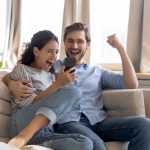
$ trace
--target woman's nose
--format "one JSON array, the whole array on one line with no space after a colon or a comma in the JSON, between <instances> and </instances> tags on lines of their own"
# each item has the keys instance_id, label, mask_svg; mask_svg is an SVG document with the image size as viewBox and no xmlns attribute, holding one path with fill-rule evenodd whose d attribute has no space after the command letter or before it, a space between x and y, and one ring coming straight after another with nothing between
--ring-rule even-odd
<instances>
[{"instance_id":1,"label":"woman's nose","mask_svg":"<svg viewBox=\"0 0 150 150\"><path fill-rule=\"evenodd\" d=\"M57 58L57 54L56 53L52 53L50 57L48 58L55 60Z\"/></svg>"}]
</instances>

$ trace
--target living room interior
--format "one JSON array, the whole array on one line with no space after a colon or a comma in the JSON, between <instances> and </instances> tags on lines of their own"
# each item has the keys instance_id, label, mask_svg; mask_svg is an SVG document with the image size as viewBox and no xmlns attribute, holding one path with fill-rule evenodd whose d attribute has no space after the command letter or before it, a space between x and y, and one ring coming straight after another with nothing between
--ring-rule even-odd
<instances>
[{"instance_id":1,"label":"living room interior","mask_svg":"<svg viewBox=\"0 0 150 150\"><path fill-rule=\"evenodd\" d=\"M0 34L1 32L0 41L0 78L2 78L6 73L11 72L12 68L16 65L24 49L24 44L29 42L33 34L38 31L47 29L52 31L59 37L60 49L59 59L63 60L66 57L63 44L62 37L65 26L75 22L81 22L86 24L90 29L92 41L90 48L87 52L85 58L87 63L91 65L100 65L116 72L122 72L122 65L118 53L107 44L107 37L110 35L115 33L123 44L130 58L136 72L139 84L138 89L134 89L114 90L110 89L103 92L104 104L111 117L139 115L145 117L150 117L150 73L150 22L149 16L150 0L112 0L114 1L107 0L103 1L91 0L43 0L9 0L11 1L1 0L0 3ZM0 142L7 142L9 138L8 124L11 112L10 107L10 92L6 86L1 81L0 103ZM108 150L127 150L127 142L115 142L107 142ZM44 147L38 147L30 146L27 148L35 150L37 149L44 150ZM5 150L5 148L1 149Z\"/></svg>"}]
</instances>

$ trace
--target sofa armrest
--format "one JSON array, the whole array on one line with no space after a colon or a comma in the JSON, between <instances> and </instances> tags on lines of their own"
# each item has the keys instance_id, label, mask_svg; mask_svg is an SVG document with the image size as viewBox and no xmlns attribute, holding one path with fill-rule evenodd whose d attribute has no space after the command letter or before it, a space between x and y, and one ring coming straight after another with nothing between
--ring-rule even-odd
<instances>
[{"instance_id":1,"label":"sofa armrest","mask_svg":"<svg viewBox=\"0 0 150 150\"><path fill-rule=\"evenodd\" d=\"M146 89L142 89L143 91L144 101L145 105L145 109L146 117L150 118L150 89L144 88Z\"/></svg>"},{"instance_id":2,"label":"sofa armrest","mask_svg":"<svg viewBox=\"0 0 150 150\"><path fill-rule=\"evenodd\" d=\"M116 89L118 90L104 90L102 94L103 99L104 103L104 108L105 106L106 110L110 116L114 117L125 116L134 116L136 115L141 116L145 116L145 109L144 102L143 91L140 89L126 89L120 90Z\"/></svg>"}]
</instances>

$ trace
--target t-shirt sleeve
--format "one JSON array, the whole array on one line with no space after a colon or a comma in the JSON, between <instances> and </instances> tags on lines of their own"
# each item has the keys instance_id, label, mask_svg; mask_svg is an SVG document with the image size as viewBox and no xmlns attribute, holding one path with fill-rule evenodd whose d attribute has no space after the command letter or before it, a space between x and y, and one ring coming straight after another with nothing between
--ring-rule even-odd
<instances>
[{"instance_id":1,"label":"t-shirt sleeve","mask_svg":"<svg viewBox=\"0 0 150 150\"><path fill-rule=\"evenodd\" d=\"M11 73L11 77L12 79L18 81L16 80L28 79L26 80L31 80L31 77L28 70L26 69L25 65L21 64L19 64L15 66ZM27 98L26 98L22 100L18 99L13 95L12 96L12 100L18 105L20 106L18 107L22 107L30 105L32 102L33 104L33 101L36 95L34 92L32 95ZM32 82L30 84L26 84L28 85L26 86L33 87Z\"/></svg>"},{"instance_id":2,"label":"t-shirt sleeve","mask_svg":"<svg viewBox=\"0 0 150 150\"><path fill-rule=\"evenodd\" d=\"M122 73L118 72L115 72L108 69L101 68L102 76L102 88L104 89L108 88L117 89L122 89L126 88L126 85L124 81L124 77Z\"/></svg>"}]
</instances>

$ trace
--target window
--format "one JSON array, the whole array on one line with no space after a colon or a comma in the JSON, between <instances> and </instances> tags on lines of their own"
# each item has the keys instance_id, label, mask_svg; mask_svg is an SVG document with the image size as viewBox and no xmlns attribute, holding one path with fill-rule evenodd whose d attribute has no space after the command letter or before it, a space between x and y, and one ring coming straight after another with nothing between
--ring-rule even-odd
<instances>
[{"instance_id":1,"label":"window","mask_svg":"<svg viewBox=\"0 0 150 150\"><path fill-rule=\"evenodd\" d=\"M22 1L22 5L21 30L21 45L24 43L29 42L33 35L35 33L41 30L51 30L54 34L58 36L60 42L61 38L62 22L63 17L64 1L64 0L24 0Z\"/></svg>"},{"instance_id":2,"label":"window","mask_svg":"<svg viewBox=\"0 0 150 150\"><path fill-rule=\"evenodd\" d=\"M121 62L119 54L116 49L114 49L106 43L107 39L107 36L116 33L121 42L124 46L126 48L127 29L128 25L129 5L129 0L92 0L90 1L90 5L91 33L91 64L112 64L117 63L117 64Z\"/></svg>"},{"instance_id":3,"label":"window","mask_svg":"<svg viewBox=\"0 0 150 150\"><path fill-rule=\"evenodd\" d=\"M0 41L0 62L3 58L3 54L4 50L5 46L4 48L5 44L6 32L7 27L6 24L7 26L6 21L7 17L6 19L7 13L7 1L5 0L0 0L0 34L1 32Z\"/></svg>"}]
</instances>

